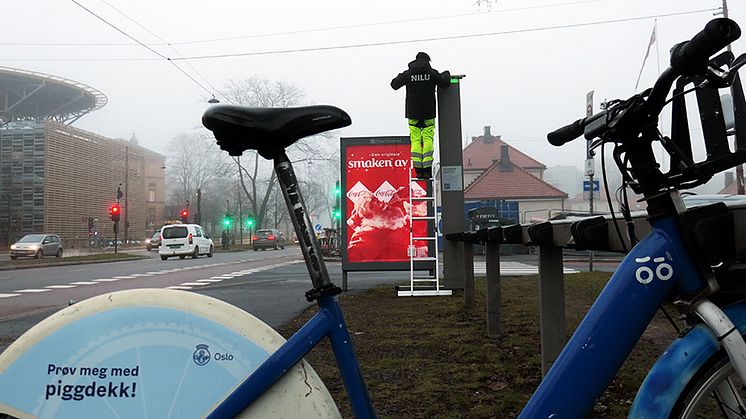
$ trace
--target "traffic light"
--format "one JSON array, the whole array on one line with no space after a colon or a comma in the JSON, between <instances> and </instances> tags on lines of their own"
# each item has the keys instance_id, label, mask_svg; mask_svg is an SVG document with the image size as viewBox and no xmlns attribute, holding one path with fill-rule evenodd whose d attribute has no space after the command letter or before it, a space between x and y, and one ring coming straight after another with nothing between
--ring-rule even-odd
<instances>
[{"instance_id":1,"label":"traffic light","mask_svg":"<svg viewBox=\"0 0 746 419\"><path fill-rule=\"evenodd\" d=\"M189 214L188 210L182 210L180 214L182 223L188 223L189 215Z\"/></svg>"},{"instance_id":2,"label":"traffic light","mask_svg":"<svg viewBox=\"0 0 746 419\"><path fill-rule=\"evenodd\" d=\"M337 206L334 207L333 214L332 214L334 219L340 219L341 217L341 209Z\"/></svg>"},{"instance_id":3,"label":"traffic light","mask_svg":"<svg viewBox=\"0 0 746 419\"><path fill-rule=\"evenodd\" d=\"M115 204L111 206L109 210L110 218L112 221L117 222L120 220L121 210L119 204Z\"/></svg>"},{"instance_id":4,"label":"traffic light","mask_svg":"<svg viewBox=\"0 0 746 419\"><path fill-rule=\"evenodd\" d=\"M247 226L251 228L254 224L254 219L250 217L246 219L246 222Z\"/></svg>"},{"instance_id":5,"label":"traffic light","mask_svg":"<svg viewBox=\"0 0 746 419\"><path fill-rule=\"evenodd\" d=\"M223 220L223 224L225 228L230 227L233 221L230 214L228 213L226 213Z\"/></svg>"},{"instance_id":6,"label":"traffic light","mask_svg":"<svg viewBox=\"0 0 746 419\"><path fill-rule=\"evenodd\" d=\"M335 197L338 198L341 196L341 190L340 183L341 182L337 181L336 182L334 193Z\"/></svg>"}]
</instances>

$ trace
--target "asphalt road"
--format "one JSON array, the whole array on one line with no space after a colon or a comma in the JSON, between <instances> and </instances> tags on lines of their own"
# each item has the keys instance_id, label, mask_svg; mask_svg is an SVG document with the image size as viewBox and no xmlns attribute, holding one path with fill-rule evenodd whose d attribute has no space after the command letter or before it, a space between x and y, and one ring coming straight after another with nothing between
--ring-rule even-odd
<instances>
[{"instance_id":1,"label":"asphalt road","mask_svg":"<svg viewBox=\"0 0 746 419\"><path fill-rule=\"evenodd\" d=\"M188 290L223 300L253 314L274 328L281 326L309 306L304 294L311 286L299 247L292 246L283 250L273 251L216 253L213 258L159 260L157 252L137 251L131 252L152 256L148 259L94 264L69 265L41 268L0 271L0 352L34 324L69 304L113 291L137 288L171 288ZM357 292L382 284L396 285L408 283L409 272L361 272L349 274L349 292ZM501 257L502 275L527 275L537 273L538 261L536 255L514 255ZM576 257L566 260L566 273L588 269L588 261ZM327 266L333 282L341 286L341 263L331 261ZM609 260L596 260L593 268L597 270L613 270L617 263ZM484 256L475 256L475 275L484 274Z\"/></svg>"}]
</instances>

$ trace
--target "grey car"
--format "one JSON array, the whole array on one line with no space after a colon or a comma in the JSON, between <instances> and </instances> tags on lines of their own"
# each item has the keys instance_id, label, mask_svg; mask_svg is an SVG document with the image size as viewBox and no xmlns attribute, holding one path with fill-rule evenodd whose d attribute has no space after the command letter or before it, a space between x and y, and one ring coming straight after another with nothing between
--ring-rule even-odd
<instances>
[{"instance_id":1,"label":"grey car","mask_svg":"<svg viewBox=\"0 0 746 419\"><path fill-rule=\"evenodd\" d=\"M30 234L25 236L10 246L10 257L15 260L19 257L29 257L40 258L44 256L52 256L61 257L63 253L63 246L59 236L55 234Z\"/></svg>"},{"instance_id":2,"label":"grey car","mask_svg":"<svg viewBox=\"0 0 746 419\"><path fill-rule=\"evenodd\" d=\"M276 229L261 229L256 231L255 235L252 238L252 244L254 251L268 249L272 249L276 250L285 248L285 241L283 233Z\"/></svg>"}]
</instances>

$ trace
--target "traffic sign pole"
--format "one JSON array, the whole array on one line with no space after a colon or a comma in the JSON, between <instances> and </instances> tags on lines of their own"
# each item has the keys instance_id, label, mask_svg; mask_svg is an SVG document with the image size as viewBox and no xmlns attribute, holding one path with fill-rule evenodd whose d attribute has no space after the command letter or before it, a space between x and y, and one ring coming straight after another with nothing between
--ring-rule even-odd
<instances>
[{"instance_id":1,"label":"traffic sign pole","mask_svg":"<svg viewBox=\"0 0 746 419\"><path fill-rule=\"evenodd\" d=\"M594 168L593 153L591 149L591 140L587 140L586 159L586 173L589 177L590 184L589 193L589 214L592 216L594 212L594 178ZM586 94L586 112L587 116L593 115L593 99L594 91L592 90ZM593 272L593 251L589 250L589 271Z\"/></svg>"}]
</instances>

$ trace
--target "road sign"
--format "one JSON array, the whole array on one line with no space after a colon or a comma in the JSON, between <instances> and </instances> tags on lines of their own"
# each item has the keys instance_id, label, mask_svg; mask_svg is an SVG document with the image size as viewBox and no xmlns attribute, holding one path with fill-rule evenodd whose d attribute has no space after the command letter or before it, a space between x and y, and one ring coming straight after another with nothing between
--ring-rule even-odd
<instances>
[{"instance_id":1,"label":"road sign","mask_svg":"<svg viewBox=\"0 0 746 419\"><path fill-rule=\"evenodd\" d=\"M584 180L583 183L583 191L586 192L590 191L590 181L588 180ZM593 183L593 191L596 192L600 191L600 184L598 180L594 180Z\"/></svg>"},{"instance_id":2,"label":"road sign","mask_svg":"<svg viewBox=\"0 0 746 419\"><path fill-rule=\"evenodd\" d=\"M320 224L316 224L315 226L315 230L317 231L321 231L322 227Z\"/></svg>"}]
</instances>

